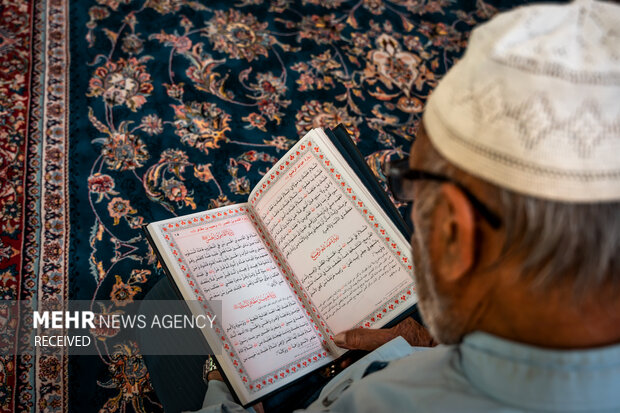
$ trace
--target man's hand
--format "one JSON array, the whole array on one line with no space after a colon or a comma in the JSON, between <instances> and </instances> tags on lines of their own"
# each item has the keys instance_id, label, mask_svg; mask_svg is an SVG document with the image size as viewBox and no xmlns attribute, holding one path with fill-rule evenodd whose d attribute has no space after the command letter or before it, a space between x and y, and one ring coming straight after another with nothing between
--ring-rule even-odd
<instances>
[{"instance_id":1,"label":"man's hand","mask_svg":"<svg viewBox=\"0 0 620 413\"><path fill-rule=\"evenodd\" d=\"M355 329L337 334L334 338L335 343L340 347L353 350L362 350L371 351L399 336L404 337L411 346L431 347L437 345L427 329L415 321L413 318L409 317L390 329Z\"/></svg>"},{"instance_id":2,"label":"man's hand","mask_svg":"<svg viewBox=\"0 0 620 413\"><path fill-rule=\"evenodd\" d=\"M207 380L209 381L216 380L221 381L223 382L224 380L221 374L218 370L213 370L207 374Z\"/></svg>"}]
</instances>

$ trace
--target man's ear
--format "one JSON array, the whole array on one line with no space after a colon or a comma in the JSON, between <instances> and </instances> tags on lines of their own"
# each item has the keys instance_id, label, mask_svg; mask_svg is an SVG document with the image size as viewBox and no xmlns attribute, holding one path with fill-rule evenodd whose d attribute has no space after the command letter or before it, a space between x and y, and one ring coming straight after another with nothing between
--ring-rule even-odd
<instances>
[{"instance_id":1,"label":"man's ear","mask_svg":"<svg viewBox=\"0 0 620 413\"><path fill-rule=\"evenodd\" d=\"M440 187L440 196L432 218L431 252L435 274L444 281L449 282L459 281L473 268L475 256L475 220L473 207L463 192L455 185L451 183L443 183Z\"/></svg>"}]
</instances>

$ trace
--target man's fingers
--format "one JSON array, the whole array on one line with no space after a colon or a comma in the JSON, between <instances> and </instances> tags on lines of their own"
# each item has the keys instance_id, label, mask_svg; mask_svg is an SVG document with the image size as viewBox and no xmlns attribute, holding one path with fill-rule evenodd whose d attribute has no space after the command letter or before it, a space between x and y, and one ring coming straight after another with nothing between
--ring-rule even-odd
<instances>
[{"instance_id":1,"label":"man's fingers","mask_svg":"<svg viewBox=\"0 0 620 413\"><path fill-rule=\"evenodd\" d=\"M381 346L395 337L394 332L390 329L377 330L365 329L354 329L338 334L334 338L335 344L343 348L355 350L362 350L371 351Z\"/></svg>"},{"instance_id":2,"label":"man's fingers","mask_svg":"<svg viewBox=\"0 0 620 413\"><path fill-rule=\"evenodd\" d=\"M334 337L335 344L340 347L353 350L362 350L371 351L377 348L398 336L402 336L413 346L434 346L436 344L427 329L411 318L407 318L395 326L389 329L356 329L343 332Z\"/></svg>"}]
</instances>

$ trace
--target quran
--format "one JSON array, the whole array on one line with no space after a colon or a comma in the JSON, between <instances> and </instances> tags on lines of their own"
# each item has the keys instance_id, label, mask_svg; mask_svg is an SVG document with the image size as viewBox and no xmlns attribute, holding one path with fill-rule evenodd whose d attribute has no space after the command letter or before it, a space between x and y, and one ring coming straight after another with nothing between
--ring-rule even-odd
<instances>
[{"instance_id":1,"label":"quran","mask_svg":"<svg viewBox=\"0 0 620 413\"><path fill-rule=\"evenodd\" d=\"M230 387L245 407L340 357L346 351L333 344L336 333L355 328L381 328L407 310L417 301L413 280L412 260L405 224L343 127L332 130L315 129L309 132L272 167L250 193L248 202L151 223L144 230L167 273L185 300L204 304L189 311L210 314L209 301L220 300L223 318L202 332L211 348L222 348L215 357Z\"/></svg>"}]
</instances>

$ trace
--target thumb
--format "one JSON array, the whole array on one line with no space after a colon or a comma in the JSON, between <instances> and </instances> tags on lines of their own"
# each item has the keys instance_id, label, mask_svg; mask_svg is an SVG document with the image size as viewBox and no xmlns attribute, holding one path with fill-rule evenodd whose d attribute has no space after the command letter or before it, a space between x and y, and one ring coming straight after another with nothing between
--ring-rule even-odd
<instances>
[{"instance_id":1,"label":"thumb","mask_svg":"<svg viewBox=\"0 0 620 413\"><path fill-rule=\"evenodd\" d=\"M354 350L359 350L372 351L394 338L396 333L391 329L353 329L338 334L333 338L336 345L342 348Z\"/></svg>"}]
</instances>

